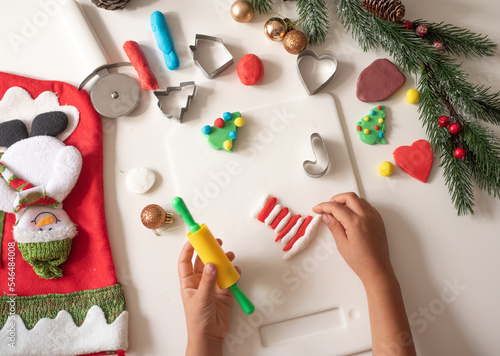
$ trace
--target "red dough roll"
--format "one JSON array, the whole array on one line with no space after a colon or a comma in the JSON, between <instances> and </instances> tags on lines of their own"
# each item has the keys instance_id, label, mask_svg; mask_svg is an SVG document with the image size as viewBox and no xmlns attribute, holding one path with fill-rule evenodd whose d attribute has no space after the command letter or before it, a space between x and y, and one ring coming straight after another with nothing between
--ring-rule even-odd
<instances>
[{"instance_id":1,"label":"red dough roll","mask_svg":"<svg viewBox=\"0 0 500 356\"><path fill-rule=\"evenodd\" d=\"M264 75L264 68L262 60L257 56L253 54L247 54L241 58L237 66L237 73L241 83L248 86L258 84L262 79Z\"/></svg>"},{"instance_id":2,"label":"red dough roll","mask_svg":"<svg viewBox=\"0 0 500 356\"><path fill-rule=\"evenodd\" d=\"M157 90L159 86L155 77L147 61L145 56L138 43L134 41L126 41L123 46L123 48L133 66L137 72L139 76L142 88L148 90Z\"/></svg>"}]
</instances>

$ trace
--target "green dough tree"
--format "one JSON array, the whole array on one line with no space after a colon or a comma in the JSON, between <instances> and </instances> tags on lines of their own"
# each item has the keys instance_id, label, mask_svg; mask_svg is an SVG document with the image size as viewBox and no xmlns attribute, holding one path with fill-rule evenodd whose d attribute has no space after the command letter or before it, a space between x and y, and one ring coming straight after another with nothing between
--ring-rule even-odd
<instances>
[{"instance_id":1,"label":"green dough tree","mask_svg":"<svg viewBox=\"0 0 500 356\"><path fill-rule=\"evenodd\" d=\"M379 105L371 110L370 114L364 117L359 121L357 122L356 127L360 140L365 143L371 145L375 143L386 144L385 133L386 129L385 120L385 109L383 105Z\"/></svg>"}]
</instances>

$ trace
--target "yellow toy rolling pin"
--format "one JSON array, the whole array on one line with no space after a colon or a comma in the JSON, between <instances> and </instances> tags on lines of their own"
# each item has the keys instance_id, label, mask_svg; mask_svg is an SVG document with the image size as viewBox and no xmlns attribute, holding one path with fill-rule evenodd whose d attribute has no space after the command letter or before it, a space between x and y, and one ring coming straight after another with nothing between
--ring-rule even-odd
<instances>
[{"instance_id":1,"label":"yellow toy rolling pin","mask_svg":"<svg viewBox=\"0 0 500 356\"><path fill-rule=\"evenodd\" d=\"M179 197L175 197L172 201L172 206L186 223L190 231L187 235L188 239L203 263L212 263L216 266L218 271L217 284L221 289L228 289L232 292L243 311L247 314L252 314L255 309L254 305L238 287L239 274L230 261L213 235L205 224L198 225L194 220L183 200Z\"/></svg>"}]
</instances>

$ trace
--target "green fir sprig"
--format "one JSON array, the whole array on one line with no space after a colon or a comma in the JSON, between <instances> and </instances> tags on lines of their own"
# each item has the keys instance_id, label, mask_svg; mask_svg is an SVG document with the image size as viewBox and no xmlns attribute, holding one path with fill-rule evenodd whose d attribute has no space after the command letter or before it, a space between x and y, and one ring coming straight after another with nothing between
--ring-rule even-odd
<instances>
[{"instance_id":1,"label":"green fir sprig","mask_svg":"<svg viewBox=\"0 0 500 356\"><path fill-rule=\"evenodd\" d=\"M330 27L329 22L328 11L325 0L298 0L297 7L299 18L299 22L303 27L303 32L306 36L310 44L315 45L323 43L325 40Z\"/></svg>"},{"instance_id":2,"label":"green fir sprig","mask_svg":"<svg viewBox=\"0 0 500 356\"><path fill-rule=\"evenodd\" d=\"M364 51L379 48L386 50L400 67L412 74L416 75L420 94L419 109L420 117L432 147L440 157L444 178L452 200L459 215L474 214L474 182L479 187L495 197L500 197L500 140L493 132L482 125L480 121L500 125L500 92L491 93L489 87L471 84L460 63L449 55L463 55L467 57L492 56L497 47L487 36L474 33L466 29L443 23L431 23L424 20L416 20L413 26L424 25L428 26L428 33L425 38L417 37L414 31L404 29L401 24L385 21L367 12L359 0L336 0L338 16L343 26L349 31ZM462 128L459 134L453 135L445 128L439 126L437 120L441 115L449 116L451 121L460 124ZM454 150L461 146L466 152L466 157L460 161L454 155ZM431 44L437 40L444 44L445 52L438 51Z\"/></svg>"},{"instance_id":3,"label":"green fir sprig","mask_svg":"<svg viewBox=\"0 0 500 356\"><path fill-rule=\"evenodd\" d=\"M250 0L251 3L255 10L259 12L261 14L269 12L272 8L272 0Z\"/></svg>"}]
</instances>

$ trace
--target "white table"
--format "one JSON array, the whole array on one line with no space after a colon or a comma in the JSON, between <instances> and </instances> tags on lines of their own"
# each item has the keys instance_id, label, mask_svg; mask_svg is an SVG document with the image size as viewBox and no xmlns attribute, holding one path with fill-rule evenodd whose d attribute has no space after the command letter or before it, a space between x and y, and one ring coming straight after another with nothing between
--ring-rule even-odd
<instances>
[{"instance_id":1,"label":"white table","mask_svg":"<svg viewBox=\"0 0 500 356\"><path fill-rule=\"evenodd\" d=\"M417 106L407 104L404 98L406 90L415 87L415 78L408 75L404 87L384 103L389 109L389 144L371 147L358 141L354 125L374 105L358 101L355 95L356 77L372 60L388 56L382 51L363 53L343 29L332 11L332 27L325 45L310 48L319 53L331 53L339 60L339 71L334 81L324 90L334 96L344 128L362 193L381 213L386 223L393 264L400 281L418 352L423 355L496 355L500 353L498 329L500 287L498 283L498 252L500 248L500 200L491 198L484 192L476 191L476 216L458 217L451 203L436 158L428 183L422 184L399 170L390 178L378 176L377 167L382 160L392 160L392 150L426 136L418 119ZM80 1L111 62L127 60L121 46L127 40L136 40L142 45L162 88L194 79L200 89L187 114L191 118L205 117L216 108L229 107L243 111L284 100L306 96L296 73L296 57L285 52L280 44L267 40L262 33L266 15L256 15L249 24L237 24L228 13L232 0L200 1L132 1L125 10L112 12L97 8L88 1ZM169 201L175 194L165 148L165 135L177 123L162 117L152 93L143 92L139 106L130 116L117 119L103 119L105 200L110 240L119 281L123 283L130 315L130 346L128 355L181 355L187 342L177 276L177 256L185 240L183 225L179 224L167 234L157 238L140 224L139 213L146 204L156 203L170 209ZM491 0L405 1L407 17L411 19L423 18L437 22L443 21L488 34L496 43L500 43L500 31L498 27L499 2ZM208 80L192 62L188 48L197 33L221 37L237 62L245 53L256 53L264 62L266 74L261 85L249 88L238 83L235 64L215 80ZM62 67L54 53L40 51L38 58L27 59L14 50L3 35L0 41L0 70L46 79L59 79L78 85L88 70ZM181 62L180 70L170 71L164 66L149 28L149 15L156 10L166 13ZM487 84L500 91L500 54L492 58L463 60L472 82ZM136 195L127 191L125 181L126 172L139 165L155 170L159 178L152 191L144 195ZM21 6L9 3L0 5L0 19L14 31L20 31L23 15L29 20L40 11L48 11L38 1L30 0L16 19L9 17L9 8ZM29 46L37 49L43 45L56 46L46 34L53 25L51 20L41 27ZM274 11L293 17L295 7L293 3L275 1ZM330 192L325 192L325 199L330 198ZM500 127L493 128L500 136ZM237 252L238 246L228 246Z\"/></svg>"}]
</instances>

